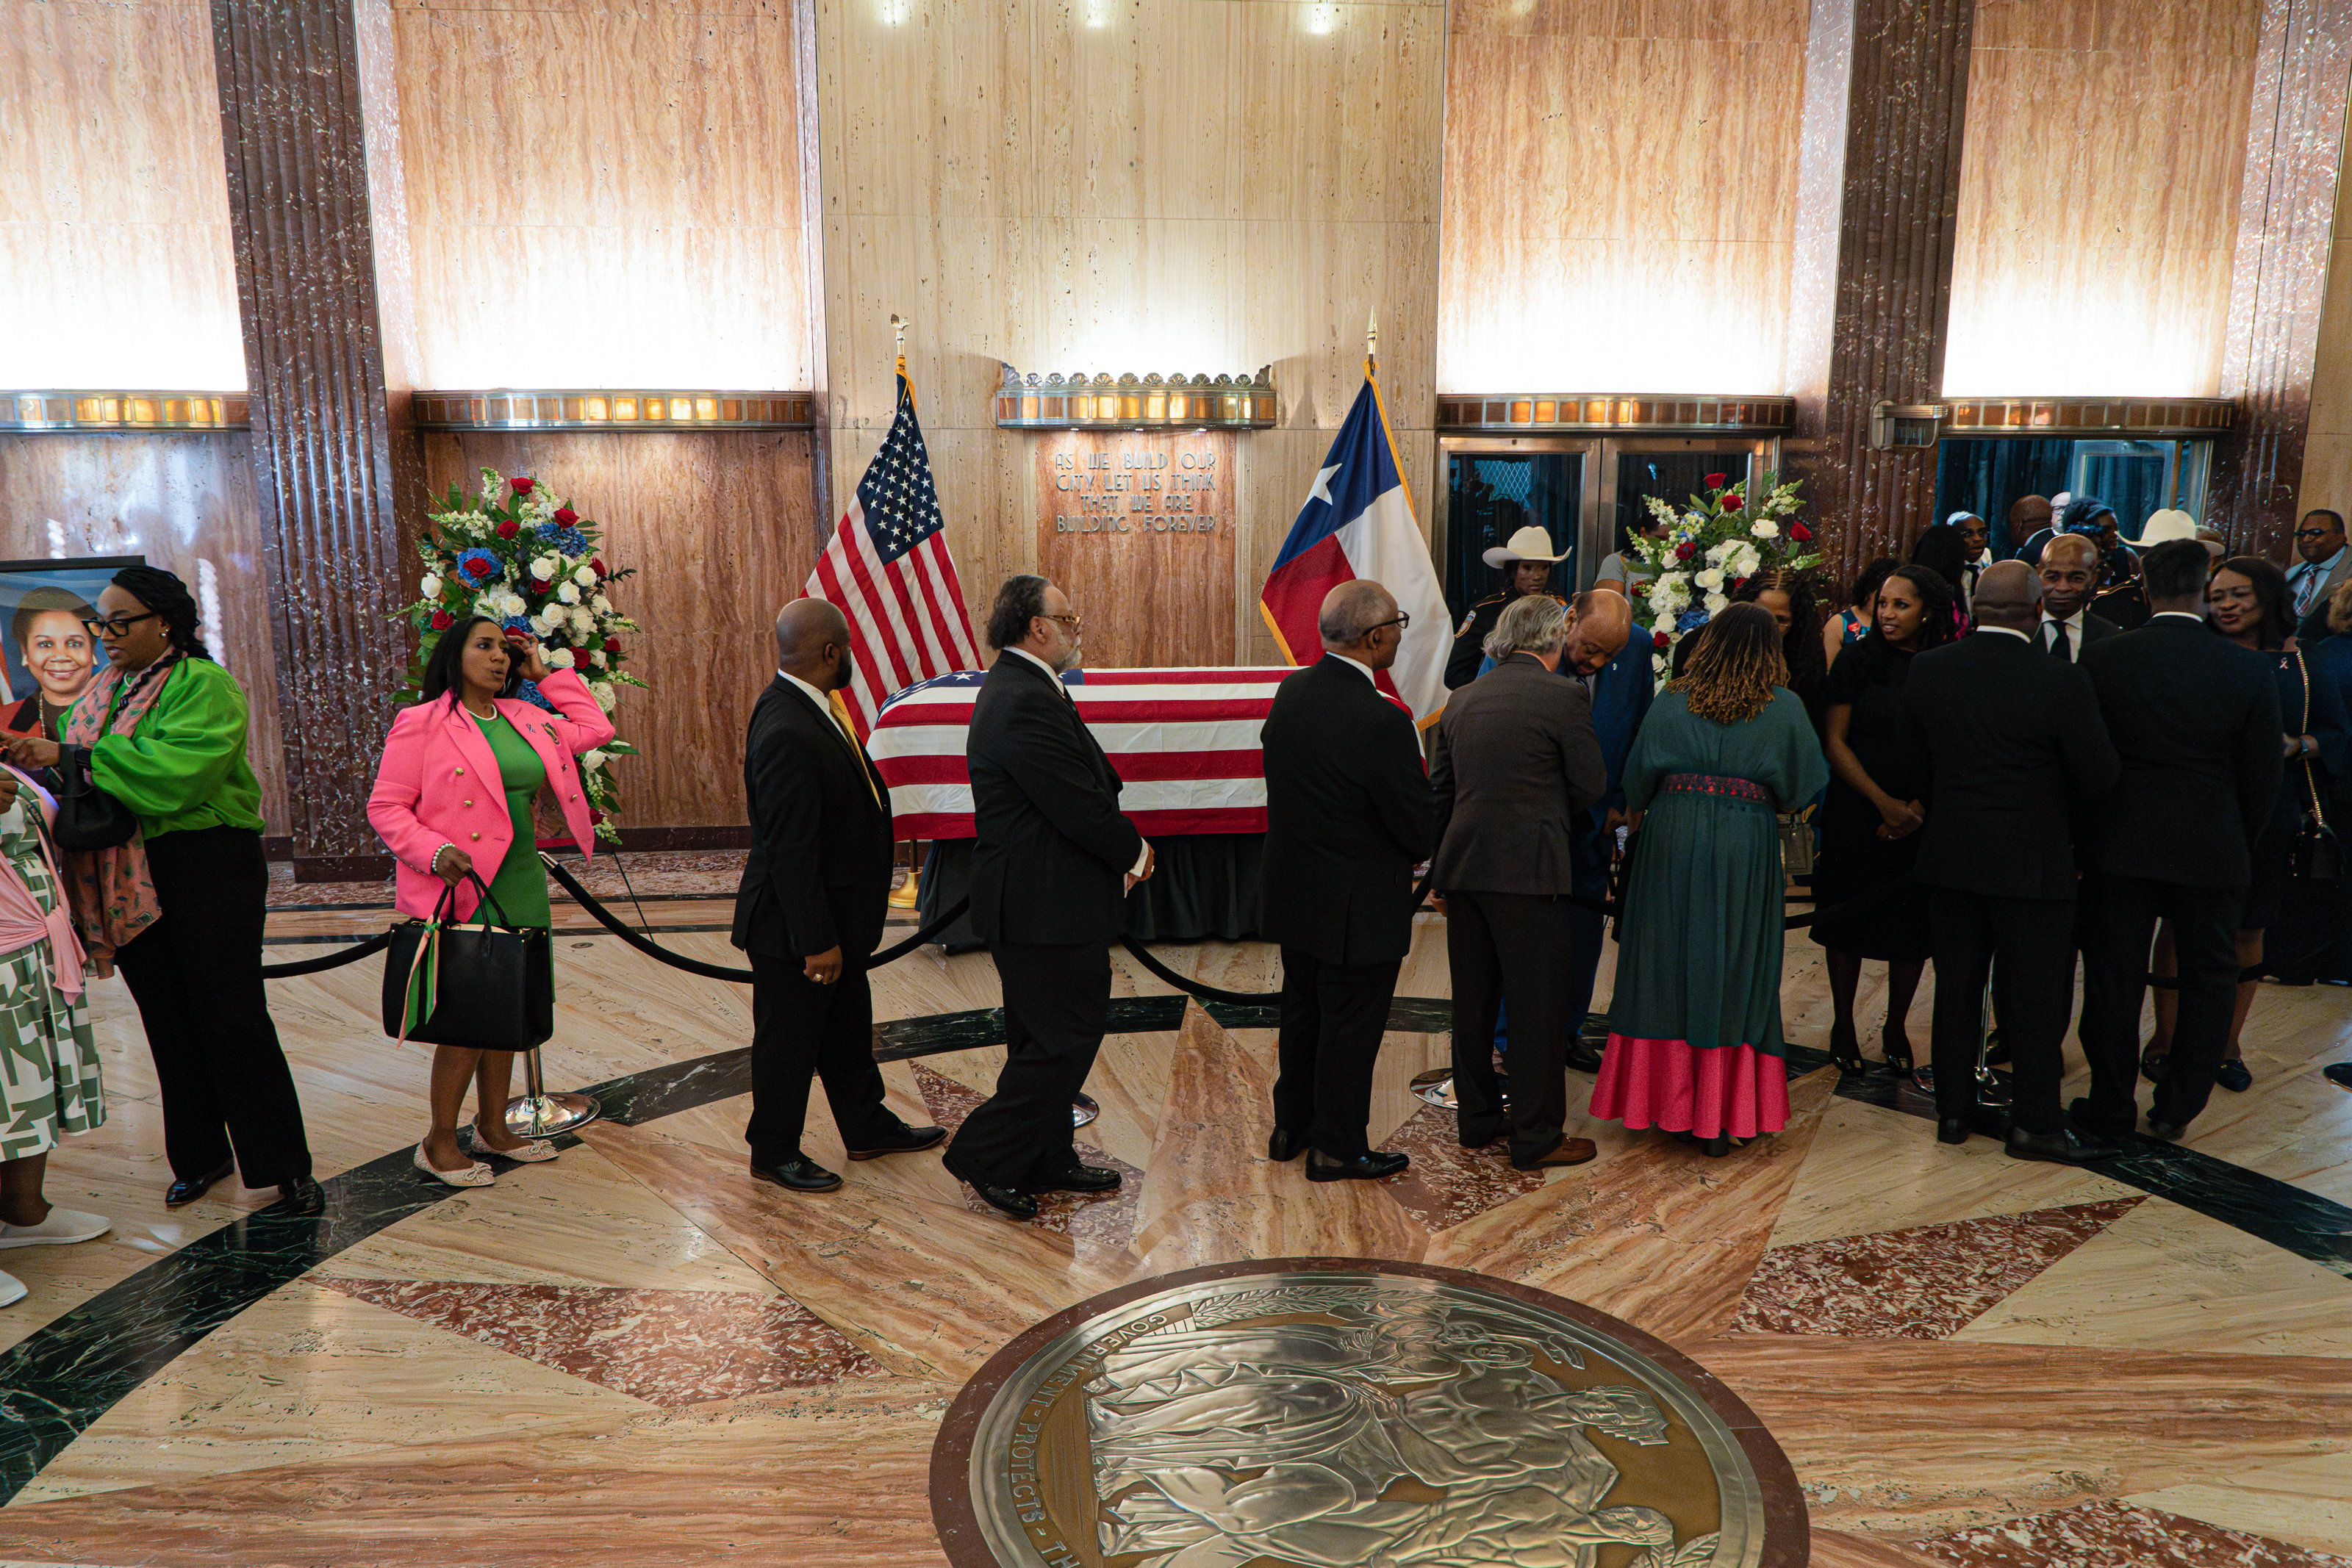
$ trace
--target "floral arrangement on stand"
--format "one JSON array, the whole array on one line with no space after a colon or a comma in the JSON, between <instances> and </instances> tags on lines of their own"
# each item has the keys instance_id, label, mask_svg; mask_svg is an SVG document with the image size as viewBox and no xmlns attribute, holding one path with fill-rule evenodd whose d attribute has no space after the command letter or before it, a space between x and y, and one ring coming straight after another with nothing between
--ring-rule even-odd
<instances>
[{"instance_id":1,"label":"floral arrangement on stand","mask_svg":"<svg viewBox=\"0 0 2352 1568\"><path fill-rule=\"evenodd\" d=\"M646 683L624 672L624 634L638 628L613 607L607 591L635 569L609 570L597 553L598 528L527 476L504 476L485 467L478 495L469 498L452 485L416 546L425 568L417 601L399 612L419 632L419 648L402 699L416 701L424 664L443 633L475 613L494 619L509 632L533 642L550 669L574 669L605 713L614 712L622 685L644 687ZM637 754L635 747L618 738L578 759L598 837L615 841L618 797L607 766L614 757ZM517 695L552 711L534 682L524 681Z\"/></svg>"},{"instance_id":2,"label":"floral arrangement on stand","mask_svg":"<svg viewBox=\"0 0 2352 1568\"><path fill-rule=\"evenodd\" d=\"M1633 618L1654 644L1654 671L1662 684L1669 675L1675 645L1730 603L1730 595L1748 578L1773 570L1805 570L1820 563L1821 554L1801 549L1813 538L1809 527L1793 517L1800 507L1798 481L1780 482L1776 473L1763 476L1764 497L1751 508L1744 482L1730 484L1723 473L1706 476L1706 497L1691 496L1687 507L1679 509L1659 496L1648 498L1649 510L1664 530L1661 535L1644 535L1634 541L1640 558L1655 576L1636 590Z\"/></svg>"}]
</instances>

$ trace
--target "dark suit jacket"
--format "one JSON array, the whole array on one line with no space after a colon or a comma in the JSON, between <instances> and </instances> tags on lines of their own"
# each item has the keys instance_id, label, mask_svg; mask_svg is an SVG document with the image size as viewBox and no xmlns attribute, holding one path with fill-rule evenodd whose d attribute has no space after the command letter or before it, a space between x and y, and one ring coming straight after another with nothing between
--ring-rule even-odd
<instances>
[{"instance_id":1,"label":"dark suit jacket","mask_svg":"<svg viewBox=\"0 0 2352 1568\"><path fill-rule=\"evenodd\" d=\"M1413 720L1349 664L1328 654L1283 681L1261 731L1268 816L1262 862L1259 936L1303 950L1325 963L1354 967L1403 958L1411 946L1412 870L1434 843L1435 810Z\"/></svg>"},{"instance_id":2,"label":"dark suit jacket","mask_svg":"<svg viewBox=\"0 0 2352 1568\"><path fill-rule=\"evenodd\" d=\"M1586 809L1602 798L1609 773L1594 729L1590 702L1580 684L1547 670L1532 655L1516 653L1454 695L1436 730L1430 780L1438 802L1439 845L1434 861L1434 885L1442 892L1464 891L1557 895L1576 890L1575 844Z\"/></svg>"},{"instance_id":3,"label":"dark suit jacket","mask_svg":"<svg viewBox=\"0 0 2352 1568\"><path fill-rule=\"evenodd\" d=\"M753 840L739 888L731 937L734 946L758 956L793 961L838 946L852 964L872 954L884 930L894 855L888 794L868 757L806 695L779 676L758 699L748 729L743 776Z\"/></svg>"},{"instance_id":4,"label":"dark suit jacket","mask_svg":"<svg viewBox=\"0 0 2352 1568\"><path fill-rule=\"evenodd\" d=\"M1118 809L1121 781L1059 681L1026 656L1002 652L982 684L968 734L967 757L977 826L971 869L971 918L975 934L984 942L1053 945L1108 943L1119 934L1125 894L1124 877L1142 853L1143 837Z\"/></svg>"},{"instance_id":5,"label":"dark suit jacket","mask_svg":"<svg viewBox=\"0 0 2352 1568\"><path fill-rule=\"evenodd\" d=\"M2075 643L2070 663L2080 664L2083 651L2119 634L2122 629L2116 622L2095 612L2096 597L2085 607L2081 622L2081 637L2075 638L2073 628L2069 628L2069 643ZM2055 655L2049 653L2043 644L2045 633L2042 624L2038 622L2032 634L2034 649L2056 664Z\"/></svg>"},{"instance_id":6,"label":"dark suit jacket","mask_svg":"<svg viewBox=\"0 0 2352 1568\"><path fill-rule=\"evenodd\" d=\"M2250 883L2250 846L2269 818L2282 776L2282 720L2270 662L2218 636L2200 622L2168 616L2090 649L2084 663L2122 764L2121 782L2099 808L2090 835L2086 869L2222 891L2243 890Z\"/></svg>"},{"instance_id":7,"label":"dark suit jacket","mask_svg":"<svg viewBox=\"0 0 2352 1568\"><path fill-rule=\"evenodd\" d=\"M1930 760L1930 781L1914 877L1921 884L2010 898L2070 900L2076 896L2075 812L2114 788L2120 769L2086 674L2033 644L1993 631L1981 631L1958 643L1922 653L1913 660L1902 696L1906 717L1919 733Z\"/></svg>"}]
</instances>

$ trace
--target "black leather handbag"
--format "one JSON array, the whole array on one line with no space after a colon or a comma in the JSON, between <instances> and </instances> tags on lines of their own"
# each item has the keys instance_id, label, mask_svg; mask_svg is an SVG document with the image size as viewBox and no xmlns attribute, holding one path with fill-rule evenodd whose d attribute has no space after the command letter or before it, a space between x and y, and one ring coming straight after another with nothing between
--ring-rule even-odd
<instances>
[{"instance_id":1,"label":"black leather handbag","mask_svg":"<svg viewBox=\"0 0 2352 1568\"><path fill-rule=\"evenodd\" d=\"M68 851L97 851L127 843L138 830L137 819L129 807L95 785L89 751L85 747L60 744L57 770L60 786L53 837L58 848Z\"/></svg>"},{"instance_id":2,"label":"black leather handbag","mask_svg":"<svg viewBox=\"0 0 2352 1568\"><path fill-rule=\"evenodd\" d=\"M467 873L478 894L477 925L459 925L455 918L457 885L446 886L430 920L408 920L394 927L386 957L382 1005L384 1032L397 1040L474 1049L520 1051L539 1046L552 1035L552 992L549 931L511 925L478 873Z\"/></svg>"},{"instance_id":3,"label":"black leather handbag","mask_svg":"<svg viewBox=\"0 0 2352 1568\"><path fill-rule=\"evenodd\" d=\"M2345 851L2336 832L2326 821L2321 785L2307 754L2301 758L2307 804L2300 818L2293 847L2293 875L2312 882L2331 882L2342 879L2345 873ZM2303 684L2303 714L2299 734L2308 734L2310 709L2310 677L2307 665L2299 650L2295 655Z\"/></svg>"}]
</instances>

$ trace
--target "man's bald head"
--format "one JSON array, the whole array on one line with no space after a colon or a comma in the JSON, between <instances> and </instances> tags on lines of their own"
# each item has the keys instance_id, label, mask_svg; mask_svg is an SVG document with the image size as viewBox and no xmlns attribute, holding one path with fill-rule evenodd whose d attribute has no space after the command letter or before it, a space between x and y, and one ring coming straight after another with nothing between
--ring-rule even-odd
<instances>
[{"instance_id":1,"label":"man's bald head","mask_svg":"<svg viewBox=\"0 0 2352 1568\"><path fill-rule=\"evenodd\" d=\"M1572 622L1563 649L1563 666L1579 675L1591 675L1611 663L1623 649L1631 635L1633 622L1630 603L1622 595L1609 590L1596 590L1579 594L1571 603Z\"/></svg>"},{"instance_id":2,"label":"man's bald head","mask_svg":"<svg viewBox=\"0 0 2352 1568\"><path fill-rule=\"evenodd\" d=\"M773 628L779 669L826 692L848 684L850 632L843 612L832 602L810 597L792 601L779 612Z\"/></svg>"},{"instance_id":3,"label":"man's bald head","mask_svg":"<svg viewBox=\"0 0 2352 1568\"><path fill-rule=\"evenodd\" d=\"M1971 614L1980 623L2031 634L2038 622L2042 594L2040 582L2032 569L2018 559L1996 562L1980 575L1971 602Z\"/></svg>"},{"instance_id":4,"label":"man's bald head","mask_svg":"<svg viewBox=\"0 0 2352 1568\"><path fill-rule=\"evenodd\" d=\"M2092 539L2083 535L2061 534L2045 543L2039 570L2044 605L2050 614L2062 620L2072 618L2085 605L2097 583L2100 565L2100 550Z\"/></svg>"},{"instance_id":5,"label":"man's bald head","mask_svg":"<svg viewBox=\"0 0 2352 1568\"><path fill-rule=\"evenodd\" d=\"M2095 541L2084 535L2069 533L2055 536L2045 543L2042 558L2046 564L2054 558L2062 559L2077 559L2086 567L2095 570L2099 563L2099 550Z\"/></svg>"},{"instance_id":6,"label":"man's bald head","mask_svg":"<svg viewBox=\"0 0 2352 1568\"><path fill-rule=\"evenodd\" d=\"M1328 592L1318 611L1318 633L1325 651L1342 654L1378 671L1390 667L1402 640L1398 606L1392 594L1375 580L1359 579L1339 584Z\"/></svg>"}]
</instances>

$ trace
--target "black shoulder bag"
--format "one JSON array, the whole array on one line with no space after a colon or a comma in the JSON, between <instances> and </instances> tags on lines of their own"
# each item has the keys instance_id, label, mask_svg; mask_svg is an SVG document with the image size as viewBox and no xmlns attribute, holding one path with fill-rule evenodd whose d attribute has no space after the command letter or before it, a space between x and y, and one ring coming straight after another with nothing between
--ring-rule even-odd
<instances>
[{"instance_id":1,"label":"black shoulder bag","mask_svg":"<svg viewBox=\"0 0 2352 1568\"><path fill-rule=\"evenodd\" d=\"M2344 877L2345 854L2339 839L2325 819L2323 794L2307 754L2301 757L2307 801L2299 821L2294 846L2293 873L2296 877L2314 882L2333 882ZM2311 689L2307 664L2300 649L2294 652L2303 686L2302 716L2297 735L2308 734Z\"/></svg>"},{"instance_id":2,"label":"black shoulder bag","mask_svg":"<svg viewBox=\"0 0 2352 1568\"><path fill-rule=\"evenodd\" d=\"M550 932L510 925L477 872L467 874L478 894L476 925L459 925L456 918L457 884L446 886L430 920L409 920L394 926L386 958L382 999L383 1028L397 1040L474 1049L523 1051L541 1045L553 1034Z\"/></svg>"}]
</instances>

